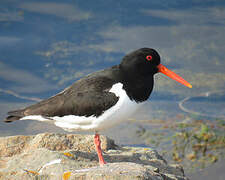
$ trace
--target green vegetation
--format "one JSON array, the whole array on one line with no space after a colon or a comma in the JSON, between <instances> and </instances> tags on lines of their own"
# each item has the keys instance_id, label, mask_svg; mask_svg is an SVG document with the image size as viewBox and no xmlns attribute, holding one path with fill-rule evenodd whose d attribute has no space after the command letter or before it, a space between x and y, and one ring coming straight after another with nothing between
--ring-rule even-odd
<instances>
[{"instance_id":1,"label":"green vegetation","mask_svg":"<svg viewBox=\"0 0 225 180\"><path fill-rule=\"evenodd\" d=\"M144 139L146 143L150 146L154 146L161 151L162 154L172 161L182 163L186 170L187 171L192 171L201 168L203 168L215 162L220 159L225 157L225 120L198 120L190 118L191 117L179 116L183 118L183 122L175 121L165 125L165 122L162 124L161 120L160 122L161 126L160 126L151 130L147 130L142 128L137 132L140 137Z\"/></svg>"}]
</instances>

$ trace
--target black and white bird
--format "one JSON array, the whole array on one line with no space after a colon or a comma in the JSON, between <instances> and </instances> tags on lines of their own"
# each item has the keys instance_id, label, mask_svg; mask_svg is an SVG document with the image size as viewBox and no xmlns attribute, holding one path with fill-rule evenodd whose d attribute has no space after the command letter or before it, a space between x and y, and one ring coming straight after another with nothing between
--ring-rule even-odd
<instances>
[{"instance_id":1,"label":"black and white bird","mask_svg":"<svg viewBox=\"0 0 225 180\"><path fill-rule=\"evenodd\" d=\"M111 127L121 122L126 120L130 113L136 109L141 104L148 99L153 89L154 81L154 75L159 72L164 74L190 88L193 86L173 72L168 69L160 63L160 57L156 50L149 48L141 48L126 55L122 60L120 64L103 70L92 73L77 81L69 87L56 95L31 106L22 109L9 112L5 122L11 122L17 120L36 120L46 122L51 122L67 131L81 130L88 131L94 131L95 135L94 140L99 159L100 165L106 164L102 155L101 144L98 132Z\"/></svg>"}]
</instances>

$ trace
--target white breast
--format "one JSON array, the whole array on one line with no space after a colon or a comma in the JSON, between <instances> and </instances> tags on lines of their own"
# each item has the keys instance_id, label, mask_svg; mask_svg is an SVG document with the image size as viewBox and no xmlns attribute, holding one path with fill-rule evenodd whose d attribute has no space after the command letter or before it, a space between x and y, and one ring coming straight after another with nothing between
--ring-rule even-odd
<instances>
[{"instance_id":1,"label":"white breast","mask_svg":"<svg viewBox=\"0 0 225 180\"><path fill-rule=\"evenodd\" d=\"M105 111L102 115L98 117L90 116L89 117L81 116L69 115L61 117L55 116L50 118L54 120L55 125L64 129L68 131L79 130L90 130L97 131L112 127L113 126L121 122L126 121L131 114L133 112L137 109L138 105L135 101L131 101L127 95L121 83L116 83L118 84L114 84L110 90L110 92L114 93L115 95L119 97L119 99L117 103L109 109ZM51 121L53 120L44 119L43 117L39 116L27 116L21 119L22 120L31 119L35 120L44 121Z\"/></svg>"}]
</instances>

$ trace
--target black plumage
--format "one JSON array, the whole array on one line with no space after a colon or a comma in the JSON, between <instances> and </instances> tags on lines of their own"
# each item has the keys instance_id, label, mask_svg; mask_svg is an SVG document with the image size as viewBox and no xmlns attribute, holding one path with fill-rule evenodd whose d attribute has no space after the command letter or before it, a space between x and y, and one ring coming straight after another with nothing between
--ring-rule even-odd
<instances>
[{"instance_id":1,"label":"black plumage","mask_svg":"<svg viewBox=\"0 0 225 180\"><path fill-rule=\"evenodd\" d=\"M107 69L90 74L83 78L77 81L69 87L64 90L58 94L54 96L35 104L20 110L12 111L8 112L9 116L5 120L5 122L9 122L17 120L25 116L32 115L41 115L47 118L49 117L58 116L72 115L83 116L94 116L98 117L105 111L116 104L119 98L113 93L109 91L113 85L119 82L123 83L123 88L126 92L130 99L138 103L147 100L150 95L152 91L154 82L153 79L153 75L158 72L157 65L161 64L160 63L160 57L156 51L152 49L147 48L143 48L129 54L125 56L120 64ZM148 62L145 57L151 54L152 60Z\"/></svg>"}]
</instances>

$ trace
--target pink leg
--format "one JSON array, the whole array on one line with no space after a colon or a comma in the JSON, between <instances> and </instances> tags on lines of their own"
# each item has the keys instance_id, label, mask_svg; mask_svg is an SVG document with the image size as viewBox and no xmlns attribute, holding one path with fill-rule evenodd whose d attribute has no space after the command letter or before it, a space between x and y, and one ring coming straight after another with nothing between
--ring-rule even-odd
<instances>
[{"instance_id":1,"label":"pink leg","mask_svg":"<svg viewBox=\"0 0 225 180\"><path fill-rule=\"evenodd\" d=\"M103 165L107 163L104 161L103 155L102 157L101 143L100 139L99 134L96 133L94 138L94 142L96 147L97 155L98 153L99 163L101 167Z\"/></svg>"}]
</instances>

